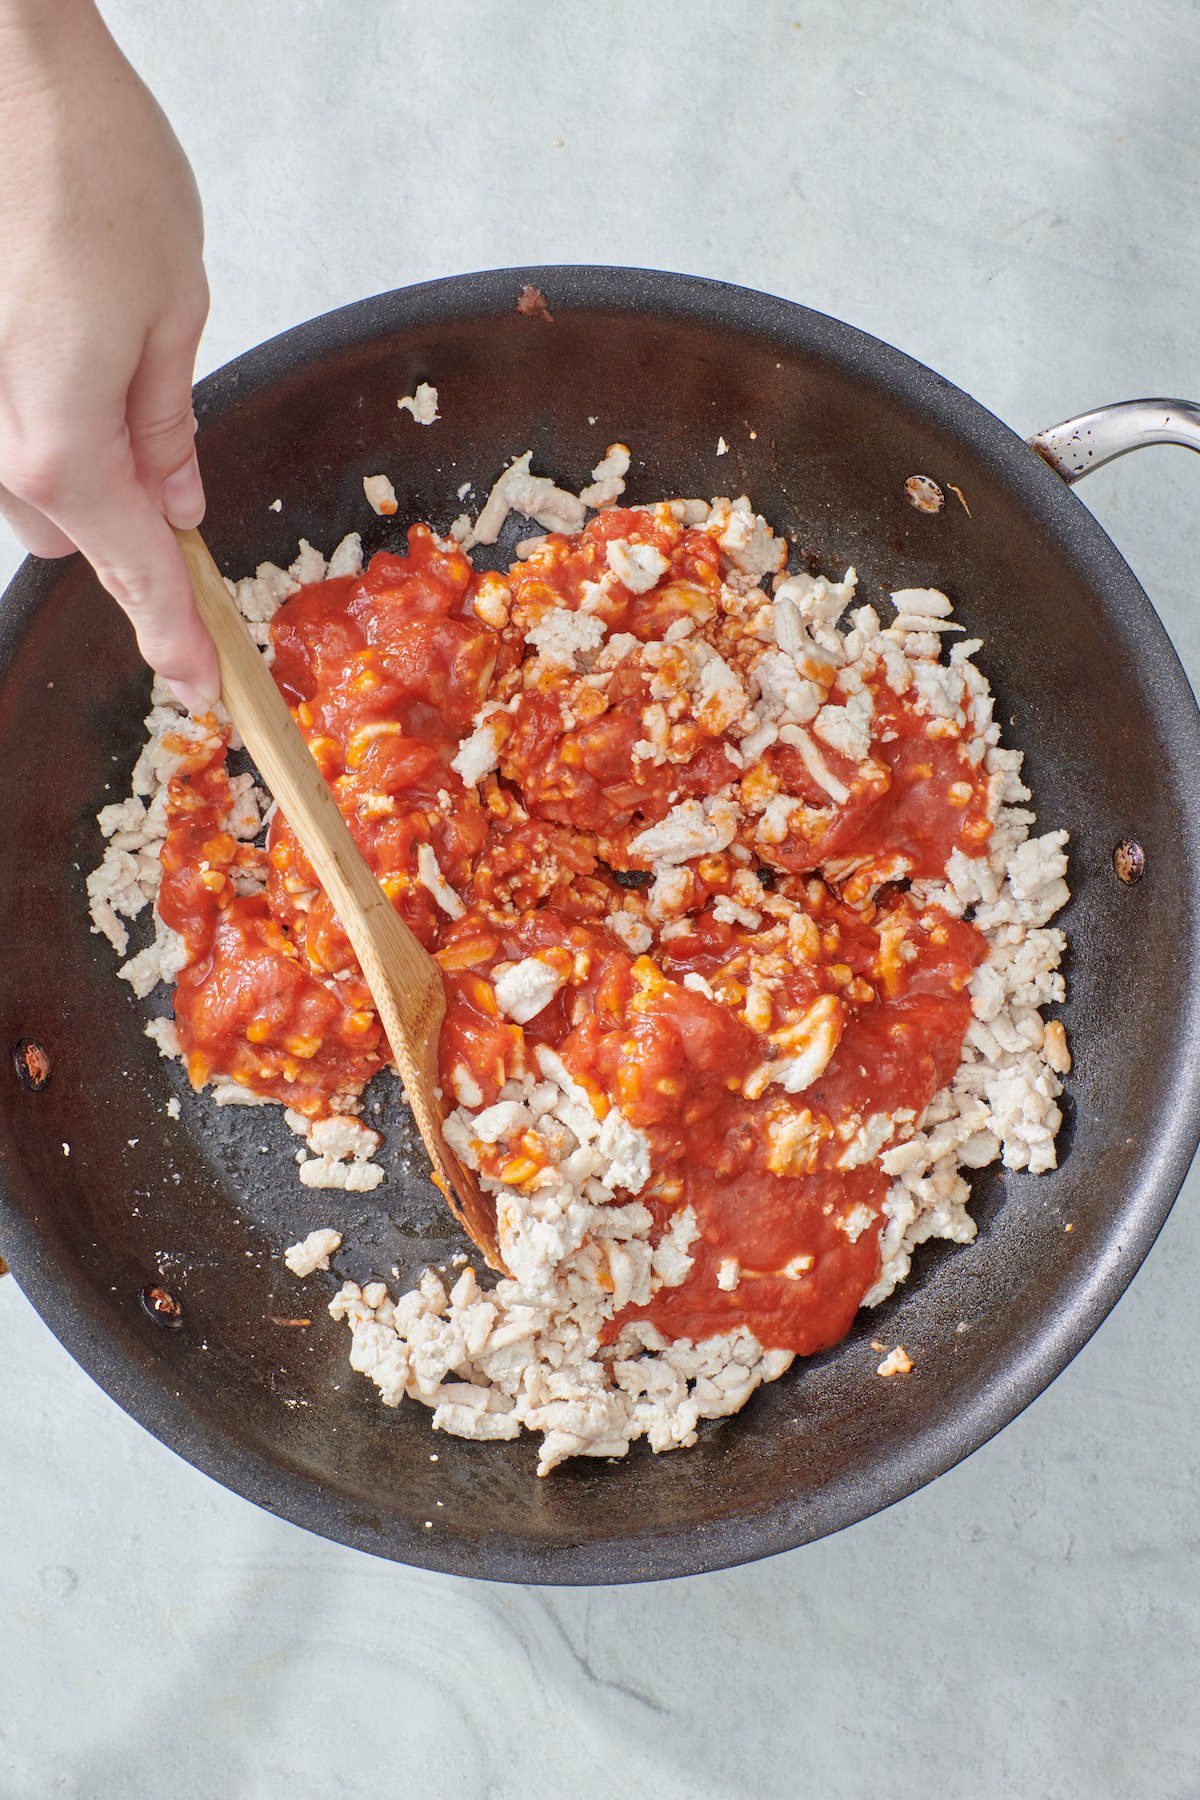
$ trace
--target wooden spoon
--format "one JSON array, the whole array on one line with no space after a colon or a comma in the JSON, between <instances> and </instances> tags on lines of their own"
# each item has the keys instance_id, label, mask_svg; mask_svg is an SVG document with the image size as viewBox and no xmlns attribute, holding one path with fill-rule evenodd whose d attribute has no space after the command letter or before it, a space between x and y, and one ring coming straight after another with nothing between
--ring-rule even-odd
<instances>
[{"instance_id":1,"label":"wooden spoon","mask_svg":"<svg viewBox=\"0 0 1200 1800\"><path fill-rule=\"evenodd\" d=\"M242 618L199 531L175 532L191 578L198 611L214 642L220 667L222 701L266 784L298 838L351 943L391 1047L407 1099L431 1159L434 1177L453 1213L492 1267L503 1272L496 1236L494 1208L446 1144L442 1129L443 1112L435 1094L438 1033L446 1007L441 969L394 910L352 838L330 790Z\"/></svg>"}]
</instances>

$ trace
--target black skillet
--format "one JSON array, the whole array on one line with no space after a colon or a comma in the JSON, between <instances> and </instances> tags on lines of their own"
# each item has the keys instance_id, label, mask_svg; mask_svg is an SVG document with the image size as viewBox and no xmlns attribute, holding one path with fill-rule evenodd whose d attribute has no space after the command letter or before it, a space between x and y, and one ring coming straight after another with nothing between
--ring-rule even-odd
<instances>
[{"instance_id":1,"label":"black skillet","mask_svg":"<svg viewBox=\"0 0 1200 1800\"><path fill-rule=\"evenodd\" d=\"M944 1471L1012 1419L1070 1360L1115 1303L1164 1223L1198 1138L1197 708L1168 638L1128 566L1058 474L973 400L895 349L785 301L690 277L615 269L545 268L460 277L376 297L292 330L209 377L196 391L211 547L227 573L290 558L301 534L328 551L348 527L361 528L368 551L396 542L396 526L365 509L362 475L389 472L405 518L449 525L463 480L484 491L511 454L532 447L535 466L577 486L614 438L634 447L629 498L747 492L804 556L837 573L854 561L868 600L892 588L933 584L951 592L998 695L1008 741L1024 749L1042 826L1071 831L1069 999L1062 1012L1076 1059L1057 1173L1038 1178L987 1171L974 1180L979 1239L970 1248L925 1247L906 1286L834 1351L797 1367L685 1453L570 1465L539 1482L532 1442L476 1445L433 1434L420 1406L388 1412L347 1365L348 1333L323 1313L340 1276L411 1275L461 1247L389 1097L388 1182L363 1199L303 1191L290 1164L294 1143L275 1110L213 1109L143 1035L145 1009L116 978L111 948L89 931L82 877L101 855L96 809L127 792L149 685L127 628L80 561L24 564L0 611L0 1050L0 1248L50 1328L108 1393L167 1445L240 1494L296 1523L370 1552L461 1575L545 1583L623 1582L715 1569L810 1541L880 1509ZM315 1224L346 1232L336 1272L299 1285L280 1268L280 1251ZM439 387L442 419L423 429L395 406L423 378ZM31 1038L46 1049L53 1072L38 1092L23 1084L10 1049ZM872 1338L906 1344L917 1366L906 1380L878 1380ZM948 496L939 514L916 512L904 492L912 474L934 476ZM1113 846L1135 837L1147 870L1136 886L1115 878ZM544 289L554 322L516 310L525 282Z\"/></svg>"}]
</instances>

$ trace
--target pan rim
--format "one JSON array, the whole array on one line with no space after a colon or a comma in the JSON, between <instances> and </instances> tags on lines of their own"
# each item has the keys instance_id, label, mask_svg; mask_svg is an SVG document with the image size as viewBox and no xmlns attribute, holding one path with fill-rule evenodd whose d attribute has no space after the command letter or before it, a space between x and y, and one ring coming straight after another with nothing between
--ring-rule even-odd
<instances>
[{"instance_id":1,"label":"pan rim","mask_svg":"<svg viewBox=\"0 0 1200 1800\"><path fill-rule=\"evenodd\" d=\"M0 1191L0 1244L25 1295L71 1356L124 1411L201 1472L277 1516L338 1542L430 1570L504 1582L559 1585L613 1585L717 1571L817 1540L885 1509L945 1473L1005 1427L1057 1378L1116 1305L1166 1222L1200 1139L1200 1067L1160 1139L1148 1148L1137 1178L1114 1212L1113 1231L1069 1289L1062 1310L1041 1322L1037 1335L955 1405L952 1423L936 1408L913 1434L889 1449L858 1487L827 1490L816 1506L778 1500L764 1509L634 1546L618 1535L548 1552L511 1537L495 1537L484 1549L389 1528L390 1535L347 1521L340 1504L303 1472L227 1440L183 1393L146 1380L132 1340L113 1341L94 1304L85 1304L40 1259L34 1221ZM942 428L968 436L1051 536L1090 562L1110 604L1138 631L1146 672L1162 685L1173 716L1163 729L1176 768L1200 762L1200 714L1181 661L1136 577L1087 507L1006 425L962 390L904 352L852 326L793 301L696 275L595 265L555 265L462 273L368 297L288 329L206 376L195 388L199 425L224 417L252 395L328 353L448 316L464 318L510 312L518 285L547 289L554 306L707 321L741 334L768 336L855 372ZM30 558L16 576L0 630L0 657L59 576ZM1182 1004L1188 1030L1200 1035L1200 992L1193 990Z\"/></svg>"}]
</instances>

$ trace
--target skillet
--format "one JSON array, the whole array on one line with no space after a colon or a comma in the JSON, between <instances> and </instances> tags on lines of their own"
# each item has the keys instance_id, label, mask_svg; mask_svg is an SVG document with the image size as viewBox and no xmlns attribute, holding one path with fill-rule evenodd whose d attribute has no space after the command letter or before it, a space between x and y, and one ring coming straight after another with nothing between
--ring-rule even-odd
<instances>
[{"instance_id":1,"label":"skillet","mask_svg":"<svg viewBox=\"0 0 1200 1800\"><path fill-rule=\"evenodd\" d=\"M1200 441L1196 409L1160 401L1072 420L1033 450L963 392L895 349L804 307L743 289L663 272L574 267L492 271L384 294L314 320L254 350L200 383L195 396L209 505L205 534L226 573L291 559L300 535L326 550L360 527L367 553L395 542L394 524L364 509L361 477L386 469L407 519L448 527L466 479L482 493L516 451L575 487L617 437L635 451L627 498L742 492L827 573L857 564L862 599L922 584L949 590L998 697L1007 742L1023 750L1041 826L1071 832L1067 1032L1074 1054L1057 1172L1036 1178L989 1169L974 1177L975 1245L924 1247L905 1286L834 1350L800 1365L686 1452L571 1465L538 1482L532 1441L478 1445L432 1434L422 1407L387 1412L347 1364L348 1334L323 1314L340 1277L414 1276L461 1248L395 1100L385 1100L387 1182L372 1196L311 1195L295 1180L292 1139L276 1109L214 1108L143 1035L145 1009L116 978L112 950L89 930L82 879L101 854L95 811L127 792L149 688L129 630L81 561L25 562L0 610L0 1249L45 1322L97 1382L161 1441L246 1498L309 1529L383 1557L474 1577L545 1583L619 1583L721 1568L811 1541L875 1512L946 1470L1012 1419L1069 1361L1112 1308L1161 1229L1200 1136L1198 834L1200 719L1180 663L1136 578L1067 483L1085 469L1144 440ZM281 1249L320 1223L346 1233L335 1271L299 1287L279 1263ZM438 385L443 418L424 430L395 409L422 379ZM903 1382L876 1379L873 1337L906 1344L917 1367ZM939 514L916 512L904 491L912 474L933 476L947 495ZM1113 847L1134 838L1145 856L1140 882L1117 880ZM35 1092L13 1050L33 1039L53 1069ZM525 283L545 292L554 321L516 310ZM491 561L499 565L528 525L512 520Z\"/></svg>"}]
</instances>

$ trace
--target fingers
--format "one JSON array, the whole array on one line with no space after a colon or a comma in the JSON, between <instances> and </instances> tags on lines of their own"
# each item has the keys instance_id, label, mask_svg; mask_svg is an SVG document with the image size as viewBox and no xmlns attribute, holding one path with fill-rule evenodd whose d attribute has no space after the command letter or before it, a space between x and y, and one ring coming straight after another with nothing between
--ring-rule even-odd
<instances>
[{"instance_id":1,"label":"fingers","mask_svg":"<svg viewBox=\"0 0 1200 1800\"><path fill-rule=\"evenodd\" d=\"M172 531L130 468L105 488L101 503L72 520L69 528L103 584L124 609L134 626L142 656L190 704L212 705L219 697L220 683L214 646L196 611L188 574Z\"/></svg>"},{"instance_id":2,"label":"fingers","mask_svg":"<svg viewBox=\"0 0 1200 1800\"><path fill-rule=\"evenodd\" d=\"M93 566L100 580L133 622L142 656L189 704L212 705L219 695L219 678L214 647L196 612L189 578L172 529L139 480L127 444L119 440L104 454L96 455L91 446L78 446L42 467L32 499L20 502L27 513L36 512L49 519L64 541L78 546Z\"/></svg>"},{"instance_id":3,"label":"fingers","mask_svg":"<svg viewBox=\"0 0 1200 1800\"><path fill-rule=\"evenodd\" d=\"M62 396L41 411L60 421L61 431L26 432L16 449L9 445L0 492L0 508L27 549L40 556L62 556L78 546L133 623L142 655L190 706L201 709L216 702L220 689L215 649L196 612L188 575L170 525L186 529L200 524L206 506L194 445L195 421L191 401L191 378L205 309L197 304L186 317L177 312L170 330L151 329L128 390L115 393L93 383L68 406Z\"/></svg>"},{"instance_id":4,"label":"fingers","mask_svg":"<svg viewBox=\"0 0 1200 1800\"><path fill-rule=\"evenodd\" d=\"M184 530L197 528L204 518L206 502L197 459L194 450L189 459L163 482L161 489L162 507L169 522L178 529Z\"/></svg>"},{"instance_id":5,"label":"fingers","mask_svg":"<svg viewBox=\"0 0 1200 1800\"><path fill-rule=\"evenodd\" d=\"M0 511L26 550L34 556L54 559L75 552L76 545L57 527L36 508L0 487Z\"/></svg>"},{"instance_id":6,"label":"fingers","mask_svg":"<svg viewBox=\"0 0 1200 1800\"><path fill-rule=\"evenodd\" d=\"M63 454L27 479L37 502L0 487L0 510L31 554L47 557L66 555L78 547L92 564L100 581L126 612L134 626L142 656L193 710L204 711L219 698L220 684L214 647L196 612L190 581L171 527L139 481L126 446L98 458L90 445Z\"/></svg>"},{"instance_id":7,"label":"fingers","mask_svg":"<svg viewBox=\"0 0 1200 1800\"><path fill-rule=\"evenodd\" d=\"M129 388L126 404L126 421L134 465L139 480L173 525L183 529L198 527L204 515L204 492L193 444L196 426L191 396L196 348L203 323L202 312L190 322L150 332L139 365Z\"/></svg>"}]
</instances>

